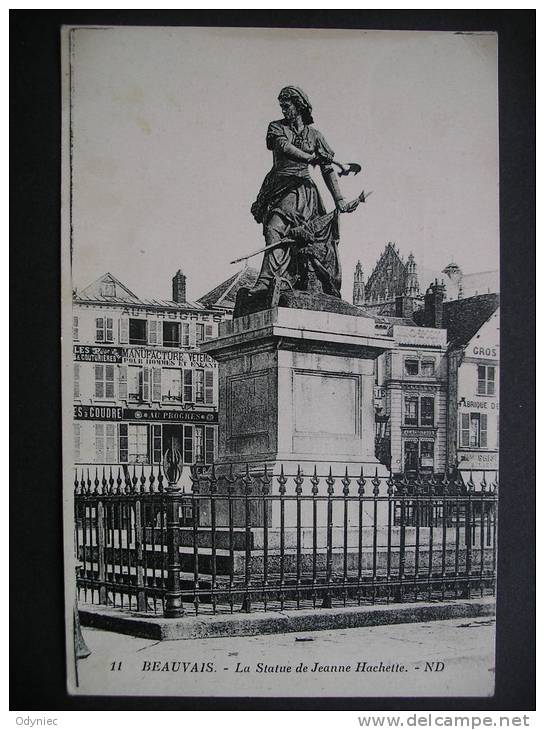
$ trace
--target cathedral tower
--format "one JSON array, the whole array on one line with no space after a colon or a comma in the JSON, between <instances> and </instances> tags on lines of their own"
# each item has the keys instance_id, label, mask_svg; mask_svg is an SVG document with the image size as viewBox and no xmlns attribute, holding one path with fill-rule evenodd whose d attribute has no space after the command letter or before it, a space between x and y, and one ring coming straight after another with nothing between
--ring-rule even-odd
<instances>
[{"instance_id":1,"label":"cathedral tower","mask_svg":"<svg viewBox=\"0 0 545 730\"><path fill-rule=\"evenodd\" d=\"M353 305L361 305L365 303L365 283L363 270L362 266L361 261L358 260L355 270L354 274L353 295Z\"/></svg>"}]
</instances>

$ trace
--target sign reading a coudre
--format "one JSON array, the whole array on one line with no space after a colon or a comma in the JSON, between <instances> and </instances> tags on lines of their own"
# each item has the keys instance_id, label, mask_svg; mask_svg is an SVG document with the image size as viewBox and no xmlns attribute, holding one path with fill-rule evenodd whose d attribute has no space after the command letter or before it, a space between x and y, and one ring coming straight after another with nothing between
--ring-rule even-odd
<instances>
[{"instance_id":1,"label":"sign reading a coudre","mask_svg":"<svg viewBox=\"0 0 545 730\"><path fill-rule=\"evenodd\" d=\"M122 407L112 406L100 406L76 405L74 408L74 418L77 420L89 420L112 421L117 421L122 419Z\"/></svg>"}]
</instances>

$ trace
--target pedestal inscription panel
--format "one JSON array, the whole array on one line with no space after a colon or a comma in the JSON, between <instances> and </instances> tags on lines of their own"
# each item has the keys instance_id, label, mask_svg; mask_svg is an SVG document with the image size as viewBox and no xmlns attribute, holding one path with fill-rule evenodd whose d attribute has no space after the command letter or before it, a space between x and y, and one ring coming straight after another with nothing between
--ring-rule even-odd
<instances>
[{"instance_id":1,"label":"pedestal inscription panel","mask_svg":"<svg viewBox=\"0 0 545 730\"><path fill-rule=\"evenodd\" d=\"M228 440L231 447L240 446L242 442L248 447L259 450L269 448L269 414L271 405L269 401L269 392L268 371L257 372L232 376L227 379L229 396L228 401L229 412L227 420L228 430Z\"/></svg>"}]
</instances>

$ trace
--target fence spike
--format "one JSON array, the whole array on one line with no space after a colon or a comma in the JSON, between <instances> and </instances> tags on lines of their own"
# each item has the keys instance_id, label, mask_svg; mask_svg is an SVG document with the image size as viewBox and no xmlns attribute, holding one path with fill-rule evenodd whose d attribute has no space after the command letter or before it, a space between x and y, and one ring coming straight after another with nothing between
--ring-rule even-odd
<instances>
[{"instance_id":1,"label":"fence spike","mask_svg":"<svg viewBox=\"0 0 545 730\"><path fill-rule=\"evenodd\" d=\"M326 478L326 482L328 486L327 491L328 495L332 496L334 492L334 488L335 480L332 475L332 468L330 464L328 477Z\"/></svg>"},{"instance_id":2,"label":"fence spike","mask_svg":"<svg viewBox=\"0 0 545 730\"><path fill-rule=\"evenodd\" d=\"M151 467L151 469L149 477L149 492L153 494L155 490L154 485L155 481L154 466L152 462Z\"/></svg>"},{"instance_id":3,"label":"fence spike","mask_svg":"<svg viewBox=\"0 0 545 730\"><path fill-rule=\"evenodd\" d=\"M116 482L117 486L117 489L115 493L117 494L121 493L122 482L121 473L121 468L122 467L118 466L118 470Z\"/></svg>"},{"instance_id":4,"label":"fence spike","mask_svg":"<svg viewBox=\"0 0 545 730\"><path fill-rule=\"evenodd\" d=\"M103 471L101 485L102 489L101 493L103 494L107 494L107 484L105 471L105 467L103 464Z\"/></svg>"},{"instance_id":5,"label":"fence spike","mask_svg":"<svg viewBox=\"0 0 545 730\"><path fill-rule=\"evenodd\" d=\"M365 487L366 481L364 477L363 471L363 467L361 464L360 469L360 476L359 476L357 481L358 485L358 494L361 498L365 493Z\"/></svg>"},{"instance_id":6,"label":"fence spike","mask_svg":"<svg viewBox=\"0 0 545 730\"><path fill-rule=\"evenodd\" d=\"M287 480L284 474L284 471L283 464L281 464L281 469L280 474L277 480L279 484L279 494L284 495L286 491L286 486Z\"/></svg>"},{"instance_id":7,"label":"fence spike","mask_svg":"<svg viewBox=\"0 0 545 730\"><path fill-rule=\"evenodd\" d=\"M318 485L320 480L319 479L317 475L317 471L316 464L314 466L314 471L310 481L312 485L312 489L311 491L313 495L319 494L318 493Z\"/></svg>"},{"instance_id":8,"label":"fence spike","mask_svg":"<svg viewBox=\"0 0 545 730\"><path fill-rule=\"evenodd\" d=\"M300 464L298 464L297 471L297 473L294 479L295 485L295 493L299 496L302 492L302 485L304 480L302 474Z\"/></svg>"},{"instance_id":9,"label":"fence spike","mask_svg":"<svg viewBox=\"0 0 545 730\"><path fill-rule=\"evenodd\" d=\"M386 482L387 486L387 495L391 497L394 491L394 482L392 472L390 468L389 475Z\"/></svg>"},{"instance_id":10,"label":"fence spike","mask_svg":"<svg viewBox=\"0 0 545 730\"><path fill-rule=\"evenodd\" d=\"M468 491L474 491L475 485L473 479L473 475L472 470L470 470L470 474L467 484Z\"/></svg>"},{"instance_id":11,"label":"fence spike","mask_svg":"<svg viewBox=\"0 0 545 730\"><path fill-rule=\"evenodd\" d=\"M74 493L77 494L78 492L78 488L79 484L78 479L78 471L76 466L75 470L74 487Z\"/></svg>"},{"instance_id":12,"label":"fence spike","mask_svg":"<svg viewBox=\"0 0 545 730\"><path fill-rule=\"evenodd\" d=\"M348 475L348 469L346 464L345 469L345 474L342 480L343 488L343 495L348 497L349 493L349 486L351 482L351 481Z\"/></svg>"},{"instance_id":13,"label":"fence spike","mask_svg":"<svg viewBox=\"0 0 545 730\"><path fill-rule=\"evenodd\" d=\"M264 474L261 480L262 482L262 490L264 494L268 494L268 489L271 482L271 481L268 474L268 466L266 462L264 465Z\"/></svg>"},{"instance_id":14,"label":"fence spike","mask_svg":"<svg viewBox=\"0 0 545 730\"><path fill-rule=\"evenodd\" d=\"M483 492L486 492L487 490L488 484L486 478L486 474L484 470L483 471L483 477L480 483L481 489L482 487Z\"/></svg>"},{"instance_id":15,"label":"fence spike","mask_svg":"<svg viewBox=\"0 0 545 730\"><path fill-rule=\"evenodd\" d=\"M376 467L375 470L375 475L373 479L372 478L373 490L373 494L375 497L379 495L379 492L380 480L378 476L378 467Z\"/></svg>"},{"instance_id":16,"label":"fence spike","mask_svg":"<svg viewBox=\"0 0 545 730\"><path fill-rule=\"evenodd\" d=\"M111 464L109 469L108 490L108 494L112 494L113 492L114 480L112 471L112 467Z\"/></svg>"},{"instance_id":17,"label":"fence spike","mask_svg":"<svg viewBox=\"0 0 545 730\"><path fill-rule=\"evenodd\" d=\"M98 476L98 467L96 467L95 470L94 489L93 494L97 495L99 493L98 489L100 484Z\"/></svg>"},{"instance_id":18,"label":"fence spike","mask_svg":"<svg viewBox=\"0 0 545 730\"><path fill-rule=\"evenodd\" d=\"M131 491L132 493L136 493L137 491L138 478L136 476L136 463L135 465L134 463L133 468L132 486Z\"/></svg>"},{"instance_id":19,"label":"fence spike","mask_svg":"<svg viewBox=\"0 0 545 730\"><path fill-rule=\"evenodd\" d=\"M142 467L140 479L140 490L143 494L145 492L146 478L144 472L144 465L142 462Z\"/></svg>"}]
</instances>

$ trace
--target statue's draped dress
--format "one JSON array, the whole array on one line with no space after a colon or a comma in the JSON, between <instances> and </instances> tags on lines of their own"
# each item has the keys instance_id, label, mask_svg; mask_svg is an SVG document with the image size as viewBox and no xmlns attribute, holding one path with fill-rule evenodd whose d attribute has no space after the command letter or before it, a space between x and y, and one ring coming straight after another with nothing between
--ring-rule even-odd
<instances>
[{"instance_id":1,"label":"statue's draped dress","mask_svg":"<svg viewBox=\"0 0 545 730\"><path fill-rule=\"evenodd\" d=\"M267 246L289 235L292 229L301 226L326 213L320 194L309 173L307 162L291 159L285 152L286 145L291 144L309 154L318 155L325 164L333 159L334 153L320 132L312 126L305 125L299 133L294 130L285 119L270 123L266 138L267 148L273 151L273 167L266 176L251 211L257 222L262 224ZM306 275L304 269L311 266L325 293L340 297L341 273L337 248L339 239L338 226L338 216L334 215L325 226L312 234L312 244L294 254L293 249L288 245L276 248L265 255L256 288L266 288L275 277L285 278L295 288L306 288L300 285Z\"/></svg>"}]
</instances>

